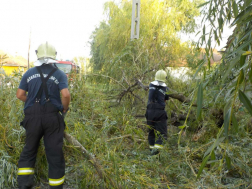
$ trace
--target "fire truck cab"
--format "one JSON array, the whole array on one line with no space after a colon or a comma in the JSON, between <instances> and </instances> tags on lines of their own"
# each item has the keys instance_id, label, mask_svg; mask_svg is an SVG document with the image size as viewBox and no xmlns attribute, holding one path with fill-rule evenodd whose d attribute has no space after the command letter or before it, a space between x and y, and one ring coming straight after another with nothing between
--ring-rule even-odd
<instances>
[{"instance_id":1,"label":"fire truck cab","mask_svg":"<svg viewBox=\"0 0 252 189\"><path fill-rule=\"evenodd\" d=\"M67 77L69 73L73 71L77 73L79 72L79 66L77 66L74 62L70 61L57 61L57 63L53 63L54 65L58 67L58 69L62 70L63 72L67 74Z\"/></svg>"}]
</instances>

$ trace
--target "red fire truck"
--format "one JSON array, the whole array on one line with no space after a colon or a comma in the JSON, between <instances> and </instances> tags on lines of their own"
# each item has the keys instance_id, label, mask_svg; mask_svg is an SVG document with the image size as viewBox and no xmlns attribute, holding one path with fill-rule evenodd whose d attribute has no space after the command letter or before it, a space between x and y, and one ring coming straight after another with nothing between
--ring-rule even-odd
<instances>
[{"instance_id":1,"label":"red fire truck","mask_svg":"<svg viewBox=\"0 0 252 189\"><path fill-rule=\"evenodd\" d=\"M77 66L74 62L70 61L57 61L57 63L52 63L65 73L68 75L66 76L68 76L70 72L74 72L78 73L79 71L79 66Z\"/></svg>"}]
</instances>

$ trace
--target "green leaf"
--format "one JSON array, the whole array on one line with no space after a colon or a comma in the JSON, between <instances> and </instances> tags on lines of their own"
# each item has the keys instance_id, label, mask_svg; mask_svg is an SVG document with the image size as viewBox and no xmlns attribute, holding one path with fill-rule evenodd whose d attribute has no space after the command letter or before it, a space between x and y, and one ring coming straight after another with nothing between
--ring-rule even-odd
<instances>
[{"instance_id":1,"label":"green leaf","mask_svg":"<svg viewBox=\"0 0 252 189\"><path fill-rule=\"evenodd\" d=\"M230 109L232 102L233 101L229 100L224 107L224 112L223 116L225 116L229 109Z\"/></svg>"},{"instance_id":2,"label":"green leaf","mask_svg":"<svg viewBox=\"0 0 252 189\"><path fill-rule=\"evenodd\" d=\"M236 58L231 61L226 72L225 73L222 80L223 80L224 83L226 78L230 73L231 71L236 65L239 61L240 57L237 56Z\"/></svg>"},{"instance_id":3,"label":"green leaf","mask_svg":"<svg viewBox=\"0 0 252 189\"><path fill-rule=\"evenodd\" d=\"M215 29L214 34L214 39L217 40L218 38L217 31Z\"/></svg>"},{"instance_id":4,"label":"green leaf","mask_svg":"<svg viewBox=\"0 0 252 189\"><path fill-rule=\"evenodd\" d=\"M252 64L249 71L249 79L252 84Z\"/></svg>"},{"instance_id":5,"label":"green leaf","mask_svg":"<svg viewBox=\"0 0 252 189\"><path fill-rule=\"evenodd\" d=\"M215 104L216 103L219 97L223 92L226 88L224 88L226 87L222 88L218 94L216 96L214 100Z\"/></svg>"},{"instance_id":6,"label":"green leaf","mask_svg":"<svg viewBox=\"0 0 252 189\"><path fill-rule=\"evenodd\" d=\"M223 22L224 22L222 17L221 17L218 19L219 27L220 28L224 27L223 26Z\"/></svg>"},{"instance_id":7,"label":"green leaf","mask_svg":"<svg viewBox=\"0 0 252 189\"><path fill-rule=\"evenodd\" d=\"M203 73L203 79L205 80L207 73L207 71L205 67L204 66Z\"/></svg>"},{"instance_id":8,"label":"green leaf","mask_svg":"<svg viewBox=\"0 0 252 189\"><path fill-rule=\"evenodd\" d=\"M252 17L249 17L245 19L244 22L245 23L250 22L252 19Z\"/></svg>"},{"instance_id":9,"label":"green leaf","mask_svg":"<svg viewBox=\"0 0 252 189\"><path fill-rule=\"evenodd\" d=\"M211 49L211 39L212 41L211 37L209 37L208 42L208 47L211 51L210 47Z\"/></svg>"},{"instance_id":10,"label":"green leaf","mask_svg":"<svg viewBox=\"0 0 252 189\"><path fill-rule=\"evenodd\" d=\"M240 89L239 91L239 98L240 100L246 108L251 115L252 115L252 106L250 101L246 95L247 94L243 93Z\"/></svg>"},{"instance_id":11,"label":"green leaf","mask_svg":"<svg viewBox=\"0 0 252 189\"><path fill-rule=\"evenodd\" d=\"M210 81L211 80L207 80L204 84L203 82L202 88L203 86L203 89L207 86Z\"/></svg>"},{"instance_id":12,"label":"green leaf","mask_svg":"<svg viewBox=\"0 0 252 189\"><path fill-rule=\"evenodd\" d=\"M214 151L212 151L211 154L211 161L212 159L211 163L211 167L213 167L214 166L216 161L215 162L216 158Z\"/></svg>"},{"instance_id":13,"label":"green leaf","mask_svg":"<svg viewBox=\"0 0 252 189\"><path fill-rule=\"evenodd\" d=\"M232 26L233 26L240 23L241 22L243 22L244 18L249 17L251 12L252 12L252 6L248 6L246 9L241 12L240 13L235 19L231 25Z\"/></svg>"},{"instance_id":14,"label":"green leaf","mask_svg":"<svg viewBox=\"0 0 252 189\"><path fill-rule=\"evenodd\" d=\"M209 4L210 1L208 1L204 3L199 5L198 8L202 7L208 4Z\"/></svg>"},{"instance_id":15,"label":"green leaf","mask_svg":"<svg viewBox=\"0 0 252 189\"><path fill-rule=\"evenodd\" d=\"M197 119L201 120L199 119L201 119L201 114L203 102L203 90L202 83L200 83L198 88L197 99Z\"/></svg>"},{"instance_id":16,"label":"green leaf","mask_svg":"<svg viewBox=\"0 0 252 189\"><path fill-rule=\"evenodd\" d=\"M215 140L215 141L208 149L204 154L204 158L205 157L209 154L222 142L224 142L222 141L226 138L224 137L222 137Z\"/></svg>"},{"instance_id":17,"label":"green leaf","mask_svg":"<svg viewBox=\"0 0 252 189\"><path fill-rule=\"evenodd\" d=\"M182 130L183 129L187 126L185 125L177 127Z\"/></svg>"},{"instance_id":18,"label":"green leaf","mask_svg":"<svg viewBox=\"0 0 252 189\"><path fill-rule=\"evenodd\" d=\"M208 164L213 164L214 162L214 164L220 160L211 160L206 163ZM212 167L212 166L211 165L211 167Z\"/></svg>"},{"instance_id":19,"label":"green leaf","mask_svg":"<svg viewBox=\"0 0 252 189\"><path fill-rule=\"evenodd\" d=\"M235 86L230 87L225 93L225 97L224 100L228 100L228 99L232 98L233 94L233 90L234 91L236 86L238 85L236 84L234 84ZM225 109L226 110L228 110L229 107Z\"/></svg>"},{"instance_id":20,"label":"green leaf","mask_svg":"<svg viewBox=\"0 0 252 189\"><path fill-rule=\"evenodd\" d=\"M200 59L200 64L197 69L197 70L194 75L193 78L194 80L195 78L200 70L201 70L202 66L204 66L206 62L205 58L201 60Z\"/></svg>"},{"instance_id":21,"label":"green leaf","mask_svg":"<svg viewBox=\"0 0 252 189\"><path fill-rule=\"evenodd\" d=\"M226 160L226 164L229 171L231 168L231 160L229 156L227 154L225 158Z\"/></svg>"},{"instance_id":22,"label":"green leaf","mask_svg":"<svg viewBox=\"0 0 252 189\"><path fill-rule=\"evenodd\" d=\"M198 179L202 172L205 166L206 165L209 158L211 154L210 154L204 158L200 167L197 175L197 179Z\"/></svg>"},{"instance_id":23,"label":"green leaf","mask_svg":"<svg viewBox=\"0 0 252 189\"><path fill-rule=\"evenodd\" d=\"M225 9L227 16L227 20L229 21L230 20L233 13L234 12L230 11L231 7L230 9L231 5L230 1L229 0L228 5L229 6L225 7Z\"/></svg>"},{"instance_id":24,"label":"green leaf","mask_svg":"<svg viewBox=\"0 0 252 189\"><path fill-rule=\"evenodd\" d=\"M242 56L240 58L240 67L241 67L245 64L246 56L245 57L243 53Z\"/></svg>"},{"instance_id":25,"label":"green leaf","mask_svg":"<svg viewBox=\"0 0 252 189\"><path fill-rule=\"evenodd\" d=\"M243 40L245 40L243 39L248 40L248 39L245 39L245 38L249 37L251 35L252 29L250 29L250 30L246 32L243 36L242 38L241 36L241 40L240 38L238 43L241 43Z\"/></svg>"},{"instance_id":26,"label":"green leaf","mask_svg":"<svg viewBox=\"0 0 252 189\"><path fill-rule=\"evenodd\" d=\"M224 120L224 130L226 138L228 137L228 133L230 122L231 108L230 108L225 115Z\"/></svg>"},{"instance_id":27,"label":"green leaf","mask_svg":"<svg viewBox=\"0 0 252 189\"><path fill-rule=\"evenodd\" d=\"M237 133L238 131L238 123L236 118L233 112L232 117L232 129L234 133Z\"/></svg>"},{"instance_id":28,"label":"green leaf","mask_svg":"<svg viewBox=\"0 0 252 189\"><path fill-rule=\"evenodd\" d=\"M243 82L244 78L244 74L243 70L241 70L239 76L238 80L239 84L239 85Z\"/></svg>"},{"instance_id":29,"label":"green leaf","mask_svg":"<svg viewBox=\"0 0 252 189\"><path fill-rule=\"evenodd\" d=\"M241 49L247 48L250 44L251 46L252 39L251 39L247 41L242 44L243 45L237 46L239 47L235 49L232 53L233 55L238 54L242 54L239 52L243 50Z\"/></svg>"},{"instance_id":30,"label":"green leaf","mask_svg":"<svg viewBox=\"0 0 252 189\"><path fill-rule=\"evenodd\" d=\"M251 5L252 1L252 0L245 0L245 2L247 6L250 5Z\"/></svg>"},{"instance_id":31,"label":"green leaf","mask_svg":"<svg viewBox=\"0 0 252 189\"><path fill-rule=\"evenodd\" d=\"M237 17L238 15L238 7L235 1L234 0L232 5L234 16Z\"/></svg>"}]
</instances>

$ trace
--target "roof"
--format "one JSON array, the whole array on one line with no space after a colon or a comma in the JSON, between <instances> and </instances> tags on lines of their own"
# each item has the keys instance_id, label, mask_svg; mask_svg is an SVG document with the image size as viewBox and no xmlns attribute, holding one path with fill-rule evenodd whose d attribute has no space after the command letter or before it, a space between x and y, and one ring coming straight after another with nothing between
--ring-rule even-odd
<instances>
[{"instance_id":1,"label":"roof","mask_svg":"<svg viewBox=\"0 0 252 189\"><path fill-rule=\"evenodd\" d=\"M13 56L1 50L0 51L0 63L4 62L3 63L3 66L14 66L27 67L28 63L28 62L24 57L20 56ZM5 54L7 58L5 58L1 60L1 59Z\"/></svg>"},{"instance_id":2,"label":"roof","mask_svg":"<svg viewBox=\"0 0 252 189\"><path fill-rule=\"evenodd\" d=\"M188 65L187 60L182 58L178 59L180 60L174 61L169 62L169 66L167 67L187 67ZM211 65L215 63L219 63L221 61L222 57L222 56L221 52L220 52L215 49L213 49L213 57L211 57L210 62ZM202 48L200 50L199 57L197 58L201 59L204 59L205 54L205 50L206 49Z\"/></svg>"},{"instance_id":3,"label":"roof","mask_svg":"<svg viewBox=\"0 0 252 189\"><path fill-rule=\"evenodd\" d=\"M210 64L212 64L220 62L222 58L222 54L218 51L215 49L213 49L213 55L210 60ZM205 49L200 49L201 53L200 52L200 57L198 58L203 59L205 55Z\"/></svg>"}]
</instances>

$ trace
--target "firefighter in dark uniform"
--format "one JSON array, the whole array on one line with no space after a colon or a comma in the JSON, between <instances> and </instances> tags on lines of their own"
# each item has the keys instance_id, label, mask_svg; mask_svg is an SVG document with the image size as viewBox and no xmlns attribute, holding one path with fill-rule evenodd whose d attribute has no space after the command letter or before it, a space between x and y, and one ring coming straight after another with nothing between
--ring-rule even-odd
<instances>
[{"instance_id":1,"label":"firefighter in dark uniform","mask_svg":"<svg viewBox=\"0 0 252 189\"><path fill-rule=\"evenodd\" d=\"M65 125L63 117L66 113L69 107L70 99L70 94L68 88L67 76L64 72L58 69L51 64L55 62L57 52L53 46L46 42L46 43L40 45L36 51L38 60L34 63L35 67L29 69L23 76L16 94L17 98L25 102L24 111L25 117L21 125L26 129L26 137L25 144L18 163L18 187L21 189L27 189L32 188L34 181L34 170L37 152L41 138L43 137L47 159L49 166L49 188L62 189L65 178L65 162L62 148Z\"/></svg>"},{"instance_id":2,"label":"firefighter in dark uniform","mask_svg":"<svg viewBox=\"0 0 252 189\"><path fill-rule=\"evenodd\" d=\"M155 155L159 153L159 149L162 149L164 141L167 139L167 114L165 110L165 101L169 99L169 96L165 93L167 93L168 89L167 85L165 83L167 75L167 74L164 70L160 70L156 72L155 77L155 81L151 82L149 86L149 92L147 108L146 115L147 123L149 126L149 130L148 139L149 145L151 152L152 155Z\"/></svg>"}]
</instances>

